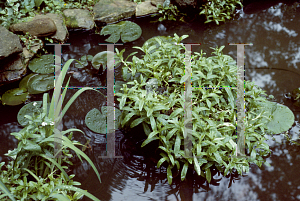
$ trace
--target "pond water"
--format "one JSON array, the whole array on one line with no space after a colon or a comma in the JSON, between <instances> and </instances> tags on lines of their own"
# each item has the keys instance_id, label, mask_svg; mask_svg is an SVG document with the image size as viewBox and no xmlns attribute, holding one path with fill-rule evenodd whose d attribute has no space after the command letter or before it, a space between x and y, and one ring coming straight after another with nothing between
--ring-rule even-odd
<instances>
[{"instance_id":1,"label":"pond water","mask_svg":"<svg viewBox=\"0 0 300 201\"><path fill-rule=\"evenodd\" d=\"M101 175L102 184L99 183L92 169L86 162L74 161L75 165L73 171L78 181L82 182L81 188L86 189L101 200L121 201L134 200L144 201L157 200L181 201L202 200L300 200L300 147L289 142L281 135L275 136L276 142L270 138L267 142L273 152L267 160L272 167L263 166L260 170L256 165L251 165L250 172L242 176L234 173L225 177L216 171L212 171L213 178L210 184L190 171L185 182L175 179L172 185L168 184L166 176L166 168L156 169L155 149L146 150L140 148L143 138L143 132L139 127L129 132L133 134L130 138L119 130L116 131L116 156L123 156L123 159L104 159L97 157L105 154L106 146L106 140L105 135L95 134L85 126L84 119L87 112L93 108L101 108L107 101L97 93L88 91L78 98L64 117L63 123L64 129L75 127L84 131L91 140L91 148L86 152L92 159ZM299 138L300 128L300 108L293 105L292 101L284 96L300 85L300 6L292 1L281 3L274 1L258 1L245 6L244 10L239 10L237 16L234 20L218 26L214 25L203 25L203 21L196 19L190 23L166 22L148 23L155 19L149 17L131 20L141 26L143 32L141 37L134 42L123 44L119 49L126 49L125 56L134 51L133 46L140 46L148 39L154 36L162 35L167 36L176 33L180 36L185 34L190 36L183 43L201 43L201 46L193 46L193 52L203 50L209 57L212 47L225 45L223 52L236 59L236 46L229 46L228 43L252 43L252 46L245 46L245 79L253 81L268 93L274 96L276 102L286 105L295 113L295 123L289 131L290 137L295 140ZM107 38L91 32L70 32L69 46L62 46L62 56L65 61L72 58L79 59L82 55L93 54L106 50L106 46L99 46ZM16 118L18 112L21 106L0 106L0 160L6 160L3 154L16 146L17 140L8 134L21 130ZM77 69L72 65L70 71L71 79L70 86L75 87L68 91L67 99L77 91L76 87L88 86L95 87L105 86L105 75L90 75L90 69ZM115 71L116 80L121 80L121 71L118 67ZM17 87L19 83L15 83L1 89L0 93L10 88ZM85 144L84 138L76 133L75 138ZM31 97L30 101L38 100L42 96L38 95ZM48 50L53 52L53 47L49 46ZM104 95L106 89L99 89Z\"/></svg>"}]
</instances>

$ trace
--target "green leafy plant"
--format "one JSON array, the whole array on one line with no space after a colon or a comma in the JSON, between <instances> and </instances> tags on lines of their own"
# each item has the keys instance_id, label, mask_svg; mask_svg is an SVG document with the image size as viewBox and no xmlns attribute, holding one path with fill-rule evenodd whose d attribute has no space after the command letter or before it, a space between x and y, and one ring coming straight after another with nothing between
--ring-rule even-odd
<instances>
[{"instance_id":1,"label":"green leafy plant","mask_svg":"<svg viewBox=\"0 0 300 201\"><path fill-rule=\"evenodd\" d=\"M143 148L153 141L158 141L159 145L157 149L161 157L157 164L158 168L164 164L167 168L167 175L168 181L171 185L174 168L181 172L180 177L184 181L188 169L192 169L205 178L210 182L211 178L210 168L214 166L226 175L235 169L239 174L249 171L249 163L254 163L260 167L263 163L269 165L264 159L270 152L269 146L265 142L267 133L272 133L267 123L278 118L278 113L274 118L275 112L265 108L272 108L267 106L275 104L267 100L265 93L251 82L245 81L245 99L246 103L245 130L245 143L247 158L234 157L237 153L236 132L236 90L233 86L237 86L237 66L233 58L222 53L223 46L219 48L213 48L215 56L205 57L203 51L193 53L191 57L192 79L193 88L192 93L192 134L191 139L192 143L190 151L192 157L186 156L184 148L184 142L186 138L184 134L185 124L184 120L185 94L185 87L184 83L188 77L185 73L185 47L180 43L187 35L179 37L175 33L172 42L156 37L157 44L146 41L143 47L135 47L145 54L140 58L134 56L137 52L132 53L125 60L123 56L124 50L116 52L123 66L123 80L128 81L115 96L118 96L119 106L122 112L121 119L121 126L125 128L131 128L141 125L146 135L146 139L142 144ZM293 112L288 113L289 122L277 122L277 124L285 124L284 130L290 128L294 120ZM132 56L131 61L127 61Z\"/></svg>"},{"instance_id":2,"label":"green leafy plant","mask_svg":"<svg viewBox=\"0 0 300 201\"><path fill-rule=\"evenodd\" d=\"M44 94L42 104L32 103L36 108L31 115L23 116L28 119L27 123L24 121L21 122L26 126L19 132L11 133L15 138L19 140L18 147L6 154L6 155L14 159L7 166L7 172L1 174L1 181L6 187L1 186L0 196L3 197L12 195L18 199L30 197L35 200L48 200L49 198L57 200L72 198L76 200L85 195L94 200L99 200L87 192L73 186L79 184L70 180L70 176L64 170L69 168L65 164L73 165L69 159L73 157L69 150L73 150L82 162L81 157L85 158L93 168L100 182L100 176L96 168L87 155L74 145L84 146L75 140L71 141L72 136L72 132L80 132L84 134L81 130L73 128L65 131L59 131L57 127L67 110L78 96L83 92L87 90L97 90L88 87L80 89L68 102L62 110L62 105L70 79L70 77L61 96L60 95L61 87L67 71L73 59L66 62L56 82L56 87L50 103L48 103L49 95L46 93ZM55 152L54 141L58 144L59 152ZM58 157L58 153L62 153L62 157ZM34 179L38 182L31 183ZM7 188L11 192L7 193ZM33 177L30 181L29 176ZM74 190L78 192L73 194ZM68 137L64 136L69 133ZM60 113L61 108L62 112Z\"/></svg>"},{"instance_id":3,"label":"green leafy plant","mask_svg":"<svg viewBox=\"0 0 300 201\"><path fill-rule=\"evenodd\" d=\"M109 38L104 41L106 41L111 43L115 43L119 41L121 36L121 38L122 42L127 43L125 42L130 42L136 40L140 37L142 33L142 28L141 30L140 26L133 22L127 21L123 21L116 24L111 24L104 27L102 29L100 33L100 35L104 35L104 36L109 34L110 36Z\"/></svg>"},{"instance_id":4,"label":"green leafy plant","mask_svg":"<svg viewBox=\"0 0 300 201\"><path fill-rule=\"evenodd\" d=\"M160 13L152 15L152 17L156 16L160 16L161 17L157 20L159 21L170 20L176 21L178 20L184 22L184 16L186 16L186 14L184 13L179 12L179 11L175 5L172 4L171 5L169 0L166 0L163 5L157 4L158 12Z\"/></svg>"},{"instance_id":5,"label":"green leafy plant","mask_svg":"<svg viewBox=\"0 0 300 201\"><path fill-rule=\"evenodd\" d=\"M12 24L19 22L21 20L26 20L26 18L35 16L34 15L34 12L32 12L34 9L35 3L34 5L34 0L26 0L22 1L18 0L7 0L4 5L5 5L5 8L1 11L0 12L0 20L1 24L0 25L5 27L7 28Z\"/></svg>"},{"instance_id":6,"label":"green leafy plant","mask_svg":"<svg viewBox=\"0 0 300 201\"><path fill-rule=\"evenodd\" d=\"M60 0L7 0L3 3L5 8L0 11L0 25L7 28L11 25L22 21L26 21L27 19L35 16L35 14L56 13L62 13L63 10L73 8L77 8L88 9L92 12L93 6L100 0L79 0L81 1L73 0L64 0L66 1ZM49 41L51 42L51 38Z\"/></svg>"},{"instance_id":7,"label":"green leafy plant","mask_svg":"<svg viewBox=\"0 0 300 201\"><path fill-rule=\"evenodd\" d=\"M205 4L200 7L200 10L203 10L198 14L202 15L202 14L206 16L206 20L205 23L208 23L214 21L218 26L219 24L219 22L223 22L226 20L231 19L238 5L242 7L243 6L240 0L208 0Z\"/></svg>"},{"instance_id":8,"label":"green leafy plant","mask_svg":"<svg viewBox=\"0 0 300 201\"><path fill-rule=\"evenodd\" d=\"M23 43L23 44L27 49L29 51L34 54L38 54L37 53L36 51L32 49L32 46L40 45L38 46L43 47L43 42L42 40L37 38L36 36L31 36L28 32L24 35L18 35L20 39ZM41 49L45 52L47 51L43 48Z\"/></svg>"}]
</instances>

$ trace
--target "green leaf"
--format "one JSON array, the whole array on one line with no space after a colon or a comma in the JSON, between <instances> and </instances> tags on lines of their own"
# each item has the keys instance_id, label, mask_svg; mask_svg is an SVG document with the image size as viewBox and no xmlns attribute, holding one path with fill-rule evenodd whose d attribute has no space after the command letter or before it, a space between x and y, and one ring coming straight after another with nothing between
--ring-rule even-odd
<instances>
[{"instance_id":1,"label":"green leaf","mask_svg":"<svg viewBox=\"0 0 300 201\"><path fill-rule=\"evenodd\" d=\"M157 168L160 168L161 164L166 161L168 161L168 157L164 157L160 159L157 164Z\"/></svg>"},{"instance_id":2,"label":"green leaf","mask_svg":"<svg viewBox=\"0 0 300 201\"><path fill-rule=\"evenodd\" d=\"M14 88L16 89L11 89L5 92L2 96L1 100L3 105L18 105L24 103L28 98L28 93L26 89L22 88Z\"/></svg>"},{"instance_id":3,"label":"green leaf","mask_svg":"<svg viewBox=\"0 0 300 201\"><path fill-rule=\"evenodd\" d=\"M270 114L274 117L267 123L267 126L268 130L272 132L274 134L279 134L286 131L290 129L294 123L295 119L293 112L286 106L279 104L277 104L276 110Z\"/></svg>"},{"instance_id":4,"label":"green leaf","mask_svg":"<svg viewBox=\"0 0 300 201\"><path fill-rule=\"evenodd\" d=\"M206 170L205 168L206 178L209 184L211 180L211 173L210 168L207 168Z\"/></svg>"},{"instance_id":5,"label":"green leaf","mask_svg":"<svg viewBox=\"0 0 300 201\"><path fill-rule=\"evenodd\" d=\"M172 182L172 177L173 179L172 174L172 167L169 165L167 169L167 176L168 182L171 186Z\"/></svg>"},{"instance_id":6,"label":"green leaf","mask_svg":"<svg viewBox=\"0 0 300 201\"><path fill-rule=\"evenodd\" d=\"M28 82L28 92L31 94L39 94L50 90L54 88L54 74L46 74L44 75L40 74L42 75L37 75L32 77Z\"/></svg>"},{"instance_id":7,"label":"green leaf","mask_svg":"<svg viewBox=\"0 0 300 201\"><path fill-rule=\"evenodd\" d=\"M127 21L123 21L116 24L107 25L101 30L100 35L106 35L111 34L111 36L107 39L105 41L113 43L117 43L119 40L121 34L121 39L124 43L133 41L137 39L141 36L142 32L140 26L133 22Z\"/></svg>"},{"instance_id":8,"label":"green leaf","mask_svg":"<svg viewBox=\"0 0 300 201\"><path fill-rule=\"evenodd\" d=\"M30 140L27 140L25 146L23 148L28 151L36 152L40 152L42 151L40 146L39 145L35 143Z\"/></svg>"},{"instance_id":9,"label":"green leaf","mask_svg":"<svg viewBox=\"0 0 300 201\"><path fill-rule=\"evenodd\" d=\"M146 120L148 118L146 117L141 117L136 119L131 123L130 127L132 128L135 127Z\"/></svg>"},{"instance_id":10,"label":"green leaf","mask_svg":"<svg viewBox=\"0 0 300 201\"><path fill-rule=\"evenodd\" d=\"M108 111L108 112L112 113L111 116L115 116L115 129L118 129L119 125L119 117L121 114L121 112L116 108L114 108L110 106L105 106L101 107L101 109L102 114L98 109L95 108L89 111L86 116L85 119L85 123L89 129L97 133L105 134L110 133L113 131L107 131L107 109ZM113 115L114 109L115 111L115 115Z\"/></svg>"},{"instance_id":11,"label":"green leaf","mask_svg":"<svg viewBox=\"0 0 300 201\"><path fill-rule=\"evenodd\" d=\"M194 154L194 167L198 175L199 175L200 177L201 171L198 160Z\"/></svg>"},{"instance_id":12,"label":"green leaf","mask_svg":"<svg viewBox=\"0 0 300 201\"><path fill-rule=\"evenodd\" d=\"M143 147L147 145L149 143L160 138L156 137L151 137L153 138L148 138L142 143L141 147Z\"/></svg>"},{"instance_id":13,"label":"green leaf","mask_svg":"<svg viewBox=\"0 0 300 201\"><path fill-rule=\"evenodd\" d=\"M4 195L0 195L0 197L4 198L4 197L8 196L12 201L17 201L13 198L15 197L7 188L0 180L0 191L1 189L4 193Z\"/></svg>"},{"instance_id":14,"label":"green leaf","mask_svg":"<svg viewBox=\"0 0 300 201\"><path fill-rule=\"evenodd\" d=\"M54 55L50 54L48 55L44 55L38 58L36 58L30 61L28 65L28 68L32 71L39 74L47 74L54 73L55 71L55 64L54 66L55 60Z\"/></svg>"},{"instance_id":15,"label":"green leaf","mask_svg":"<svg viewBox=\"0 0 300 201\"><path fill-rule=\"evenodd\" d=\"M53 189L52 193L48 196L50 197L54 196L53 192L57 192L58 189L62 189L69 190L76 192L81 192L79 193L83 194L89 198L94 201L100 201L100 200L91 194L84 190L80 189L80 188L68 185L61 185Z\"/></svg>"},{"instance_id":16,"label":"green leaf","mask_svg":"<svg viewBox=\"0 0 300 201\"><path fill-rule=\"evenodd\" d=\"M185 163L182 169L181 174L181 181L183 181L185 179L188 168L188 162L185 162Z\"/></svg>"}]
</instances>

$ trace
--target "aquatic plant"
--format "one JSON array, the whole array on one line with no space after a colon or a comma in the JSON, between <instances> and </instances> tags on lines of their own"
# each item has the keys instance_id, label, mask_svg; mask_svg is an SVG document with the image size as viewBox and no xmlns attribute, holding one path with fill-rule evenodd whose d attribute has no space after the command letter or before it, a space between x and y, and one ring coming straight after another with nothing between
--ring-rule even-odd
<instances>
[{"instance_id":1,"label":"aquatic plant","mask_svg":"<svg viewBox=\"0 0 300 201\"><path fill-rule=\"evenodd\" d=\"M246 109L245 124L245 145L247 157L237 157L236 128L236 90L233 86L237 86L237 66L233 58L222 53L223 46L219 48L212 48L214 56L206 57L204 51L192 53L191 62L193 87L192 94L192 133L190 150L184 150L186 136L184 134L185 124L184 120L185 92L185 82L188 78L185 74L185 48L181 42L187 35L179 37L174 33L173 43L162 41L159 37L155 39L159 45L154 44L146 41L143 47L133 47L145 53L141 58L134 56L137 52L131 54L124 60L123 55L125 48L121 51L115 50L123 66L123 79L127 81L116 95L122 115L120 121L123 128L131 128L141 125L146 135L142 146L146 148L148 144L154 141L159 142L157 149L161 157L157 164L158 169L161 165L166 165L168 182L172 183L172 172L176 169L181 172L180 177L184 181L188 169L192 169L210 182L211 178L210 168L214 166L225 175L235 170L240 174L249 171L249 164L254 163L260 167L263 163L269 165L264 158L270 153L269 147L265 142L267 134L286 130L291 127L294 121L294 114L286 107L269 101L265 92L251 82L245 81L245 105ZM280 118L281 110L285 112L288 122ZM188 157L184 151L189 151L192 157ZM127 61L132 56L131 61Z\"/></svg>"},{"instance_id":2,"label":"aquatic plant","mask_svg":"<svg viewBox=\"0 0 300 201\"><path fill-rule=\"evenodd\" d=\"M201 11L202 10L199 14L201 15L205 15L206 19L205 23L214 22L218 25L219 25L219 22L223 22L226 20L231 19L234 13L237 6L243 7L243 6L240 0L207 0L205 4L200 7Z\"/></svg>"},{"instance_id":3,"label":"aquatic plant","mask_svg":"<svg viewBox=\"0 0 300 201\"><path fill-rule=\"evenodd\" d=\"M113 114L115 109L115 120L116 126L115 124L115 129L118 129L120 124L119 117L121 114L121 112L116 108L109 106L105 106L101 107L101 112L97 109L95 108L89 111L87 114L85 118L85 123L89 129L97 133L103 134L112 133L112 131L107 131L107 114L109 113Z\"/></svg>"},{"instance_id":4,"label":"aquatic plant","mask_svg":"<svg viewBox=\"0 0 300 201\"><path fill-rule=\"evenodd\" d=\"M48 103L49 95L44 93L42 104L32 102L32 106L36 107L30 115L23 116L28 119L28 124L23 120L20 121L26 126L18 132L11 133L15 138L19 140L18 147L13 150L9 150L6 155L14 159L6 166L7 171L1 171L0 196L3 198L7 196L12 196L17 199L21 199L30 198L36 200L64 200L66 199L77 200L84 195L94 200L99 200L87 192L73 186L81 184L70 179L75 175L69 176L66 172L67 164L72 165L70 158L74 156L70 154L70 150L74 151L82 162L81 156L86 159L94 170L100 183L100 176L96 168L87 155L74 145L83 145L72 139L73 132L80 132L84 134L81 130L73 128L65 131L58 130L57 127L68 109L77 97L83 92L87 90L93 90L99 92L92 88L86 87L78 90L62 109L62 103L63 103L70 79L70 77L62 94L60 90L67 71L73 59L66 62L56 82L56 86L50 103ZM58 146L58 152L55 152L55 141ZM22 110L27 110L22 108L20 113L25 113ZM58 153L62 153L62 157L59 157ZM1 167L5 164L1 163ZM8 194L7 190L11 191ZM68 137L65 136L69 133ZM6 185L5 188L2 184Z\"/></svg>"},{"instance_id":5,"label":"aquatic plant","mask_svg":"<svg viewBox=\"0 0 300 201\"><path fill-rule=\"evenodd\" d=\"M26 89L22 88L15 88L7 91L2 95L1 100L3 105L12 105L10 106L18 105L23 103L28 99L29 95Z\"/></svg>"},{"instance_id":6,"label":"aquatic plant","mask_svg":"<svg viewBox=\"0 0 300 201\"><path fill-rule=\"evenodd\" d=\"M54 60L54 55L50 54L45 54L47 55L43 55L40 57L35 58L30 61L28 65L28 68L32 71L39 74L47 74L54 73L55 69Z\"/></svg>"},{"instance_id":7,"label":"aquatic plant","mask_svg":"<svg viewBox=\"0 0 300 201\"><path fill-rule=\"evenodd\" d=\"M159 16L159 17L158 21L162 21L169 20L176 21L178 20L184 22L184 16L188 15L179 11L175 5L171 4L170 5L170 0L165 0L163 4L164 5L158 4L157 6L158 10L158 14L153 14L152 17Z\"/></svg>"},{"instance_id":8,"label":"aquatic plant","mask_svg":"<svg viewBox=\"0 0 300 201\"><path fill-rule=\"evenodd\" d=\"M100 35L110 35L110 37L104 41L106 41L112 43L116 43L120 40L120 36L122 41L122 42L126 43L127 42L131 42L138 39L141 35L142 34L142 30L140 27L140 26L133 22L127 21L121 21L120 23L107 25L101 29Z\"/></svg>"},{"instance_id":9,"label":"aquatic plant","mask_svg":"<svg viewBox=\"0 0 300 201\"><path fill-rule=\"evenodd\" d=\"M93 56L91 55L85 55L80 58L80 63L75 63L75 67L78 68L83 68L87 66L88 66L88 62L91 62L93 58Z\"/></svg>"}]
</instances>

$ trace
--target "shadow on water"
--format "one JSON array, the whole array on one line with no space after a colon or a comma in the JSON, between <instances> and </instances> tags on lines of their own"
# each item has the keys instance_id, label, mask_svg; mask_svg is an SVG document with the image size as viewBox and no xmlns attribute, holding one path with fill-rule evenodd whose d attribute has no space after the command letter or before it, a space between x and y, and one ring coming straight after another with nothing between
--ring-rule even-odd
<instances>
[{"instance_id":1,"label":"shadow on water","mask_svg":"<svg viewBox=\"0 0 300 201\"><path fill-rule=\"evenodd\" d=\"M86 127L84 121L86 113L93 108L101 108L107 100L102 96L92 91L87 91L75 101L70 109L65 115L63 123L64 129L75 127L83 130L90 139L90 148L85 151L93 161L101 175L101 185L87 162L82 163L74 157L74 167L72 171L82 184L82 188L87 190L101 200L121 201L134 200L144 201L157 200L183 201L200 200L214 201L219 200L300 200L299 147L288 142L280 135L275 136L276 141L268 140L272 153L267 160L272 166L259 168L255 165L251 165L250 172L240 177L236 172L226 176L221 175L216 169L212 170L212 180L209 185L202 177L197 176L195 172L189 171L185 181L180 182L180 175L175 177L172 185L168 184L166 176L166 167L156 168L158 158L155 141L141 149L145 136L141 128L136 128L130 131L116 131L116 155L125 157L121 159L103 159L98 156L105 156L106 144L106 136L94 133ZM295 113L295 123L289 131L291 138L295 140L299 139L300 119L300 108L293 105L290 99L285 98L285 94L299 87L300 69L300 42L299 38L300 30L300 6L294 1L256 1L244 1L245 6L232 21L219 25L203 25L202 21L196 19L188 23L180 23L164 22L148 23L154 19L149 17L132 20L142 27L143 32L141 37L137 40L118 47L119 50L126 49L125 56L134 51L133 46L140 46L149 38L159 35L172 36L176 32L179 36L186 34L190 36L182 42L187 43L201 43L201 46L193 46L193 52L203 50L209 56L212 51L210 47L225 45L224 53L236 58L236 47L227 45L230 43L253 43L253 46L245 46L245 79L253 81L268 93L275 96L275 101L286 105ZM62 51L63 61L73 58L78 59L84 55L93 55L106 50L106 46L100 46L99 43L105 43L105 37L89 32L70 32L69 46L63 46ZM9 106L0 106L1 113L0 120L0 161L8 160L3 154L17 146L17 140L8 133L19 131L21 127L17 123L16 116L22 105L13 107ZM86 86L98 87L100 92L106 95L106 89L99 89L107 84L105 74L99 75L93 74L91 65L84 69L78 69L72 64L68 74L71 78L70 86L74 88L69 90L66 99L76 92L76 88ZM115 68L115 74L116 80L121 80L121 68ZM75 133L75 138L82 143L87 142L82 135ZM39 96L33 96L30 101L38 100ZM53 47L46 46L49 52L53 51ZM5 88L15 87L16 83ZM2 87L0 94L4 92Z\"/></svg>"}]
</instances>

